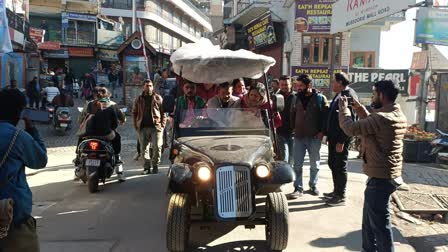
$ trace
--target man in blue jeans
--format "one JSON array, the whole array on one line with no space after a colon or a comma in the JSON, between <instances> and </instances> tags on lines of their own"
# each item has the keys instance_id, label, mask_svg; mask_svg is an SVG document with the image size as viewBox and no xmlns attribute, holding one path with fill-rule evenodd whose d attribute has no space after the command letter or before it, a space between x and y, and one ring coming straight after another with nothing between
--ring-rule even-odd
<instances>
[{"instance_id":1,"label":"man in blue jeans","mask_svg":"<svg viewBox=\"0 0 448 252\"><path fill-rule=\"evenodd\" d=\"M362 140L363 171L368 177L367 186L364 195L364 201L362 231L362 251L394 252L392 227L390 222L389 203L391 194L404 182L401 177L402 169L402 162L403 140L407 125L405 116L402 112L399 104L395 103L400 89L399 84L389 80L383 80L374 84L373 91L373 103L374 111L370 113L354 99L352 106L359 118L357 122L353 122L347 97L342 97L339 101L339 125L348 136L360 136Z\"/></svg>"},{"instance_id":2,"label":"man in blue jeans","mask_svg":"<svg viewBox=\"0 0 448 252\"><path fill-rule=\"evenodd\" d=\"M303 167L306 151L308 151L310 162L310 168L309 193L315 196L319 196L319 192L317 188L318 174L320 166L320 153L321 143L326 125L326 119L328 111L328 105L326 97L316 91L312 86L312 78L304 73L294 81L298 91L297 96L291 107L291 125L294 135L294 170L296 174L296 180L294 183L294 191L288 196L293 200L303 195Z\"/></svg>"},{"instance_id":3,"label":"man in blue jeans","mask_svg":"<svg viewBox=\"0 0 448 252\"><path fill-rule=\"evenodd\" d=\"M278 137L280 150L282 155L282 160L292 165L293 163L293 144L294 142L291 125L290 116L291 107L295 98L296 93L292 91L291 80L289 76L282 76L279 80L280 89L278 94L280 94L284 97L285 103L285 107L281 113L282 124L277 130Z\"/></svg>"}]
</instances>

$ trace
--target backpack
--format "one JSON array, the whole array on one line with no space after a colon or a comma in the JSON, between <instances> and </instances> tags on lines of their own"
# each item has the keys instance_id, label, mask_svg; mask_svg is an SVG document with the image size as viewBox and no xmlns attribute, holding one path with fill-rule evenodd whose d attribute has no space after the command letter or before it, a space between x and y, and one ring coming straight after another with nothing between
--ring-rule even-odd
<instances>
[{"instance_id":1,"label":"backpack","mask_svg":"<svg viewBox=\"0 0 448 252\"><path fill-rule=\"evenodd\" d=\"M14 212L13 207L14 203L13 199L8 197L9 190L4 190L3 188L8 186L13 179L15 179L15 176L11 176L0 180L0 189L1 187L0 194L0 215L2 222L0 225L0 239L1 239L7 236L11 224L13 219ZM3 157L0 161L0 172L6 162L19 134L21 130L17 129L14 134L6 152ZM3 222L6 220L6 223Z\"/></svg>"}]
</instances>

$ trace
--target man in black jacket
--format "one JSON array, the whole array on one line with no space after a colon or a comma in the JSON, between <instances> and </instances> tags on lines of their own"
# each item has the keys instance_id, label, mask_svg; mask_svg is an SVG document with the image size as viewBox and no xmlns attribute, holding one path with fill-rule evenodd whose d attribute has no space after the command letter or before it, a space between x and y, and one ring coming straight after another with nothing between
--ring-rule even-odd
<instances>
[{"instance_id":1,"label":"man in black jacket","mask_svg":"<svg viewBox=\"0 0 448 252\"><path fill-rule=\"evenodd\" d=\"M282 76L279 80L280 85L279 93L284 97L285 103L285 107L281 113L282 124L277 130L279 142L279 146L281 151L283 161L287 162L292 165L293 163L293 146L294 142L291 125L290 118L291 105L293 105L294 97L296 93L292 91L292 87L291 80L289 76Z\"/></svg>"},{"instance_id":2,"label":"man in black jacket","mask_svg":"<svg viewBox=\"0 0 448 252\"><path fill-rule=\"evenodd\" d=\"M345 195L347 180L347 167L349 150L348 149L351 138L347 136L339 126L339 117L338 119L339 109L338 105L340 97L345 96L351 99L359 100L358 99L356 92L348 86L350 83L347 74L343 73L336 73L332 85L332 89L336 94L331 103L328 117L326 134L328 138L328 146L329 150L328 163L332 172L334 188L333 192L329 193L324 193L324 197L327 199L326 204L330 206L336 206L345 205ZM352 108L350 108L352 119L356 119Z\"/></svg>"}]
</instances>

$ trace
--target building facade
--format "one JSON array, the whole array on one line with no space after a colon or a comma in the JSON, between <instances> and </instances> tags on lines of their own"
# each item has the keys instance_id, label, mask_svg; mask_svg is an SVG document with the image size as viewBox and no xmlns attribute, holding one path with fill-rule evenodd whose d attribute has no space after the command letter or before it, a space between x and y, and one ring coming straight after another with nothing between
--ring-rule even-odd
<instances>
[{"instance_id":1,"label":"building facade","mask_svg":"<svg viewBox=\"0 0 448 252\"><path fill-rule=\"evenodd\" d=\"M87 73L95 72L98 82L107 82L107 75L105 70L114 65L120 65L116 50L127 38L141 27L146 40L157 50L158 56L150 66L164 68L169 67L169 57L173 50L185 43L195 42L206 33L212 31L209 17L188 0L135 0L135 13L131 0L108 0L99 2L95 0L33 0L30 9L30 22L34 32L42 34L42 40L39 44L39 49L42 57L34 59L41 62L41 69L44 73L55 72L65 68L72 70L76 78L81 78Z\"/></svg>"}]
</instances>

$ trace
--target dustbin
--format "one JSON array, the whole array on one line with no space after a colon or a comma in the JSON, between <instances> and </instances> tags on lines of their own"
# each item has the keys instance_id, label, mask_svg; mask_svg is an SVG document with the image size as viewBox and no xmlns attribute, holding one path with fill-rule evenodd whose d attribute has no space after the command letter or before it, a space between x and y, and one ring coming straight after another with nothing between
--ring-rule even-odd
<instances>
[{"instance_id":1,"label":"dustbin","mask_svg":"<svg viewBox=\"0 0 448 252\"><path fill-rule=\"evenodd\" d=\"M416 162L425 163L434 162L434 157L429 155L432 149L432 147L429 141L408 140L406 139L402 141L404 142L403 150L403 156L404 162Z\"/></svg>"}]
</instances>

